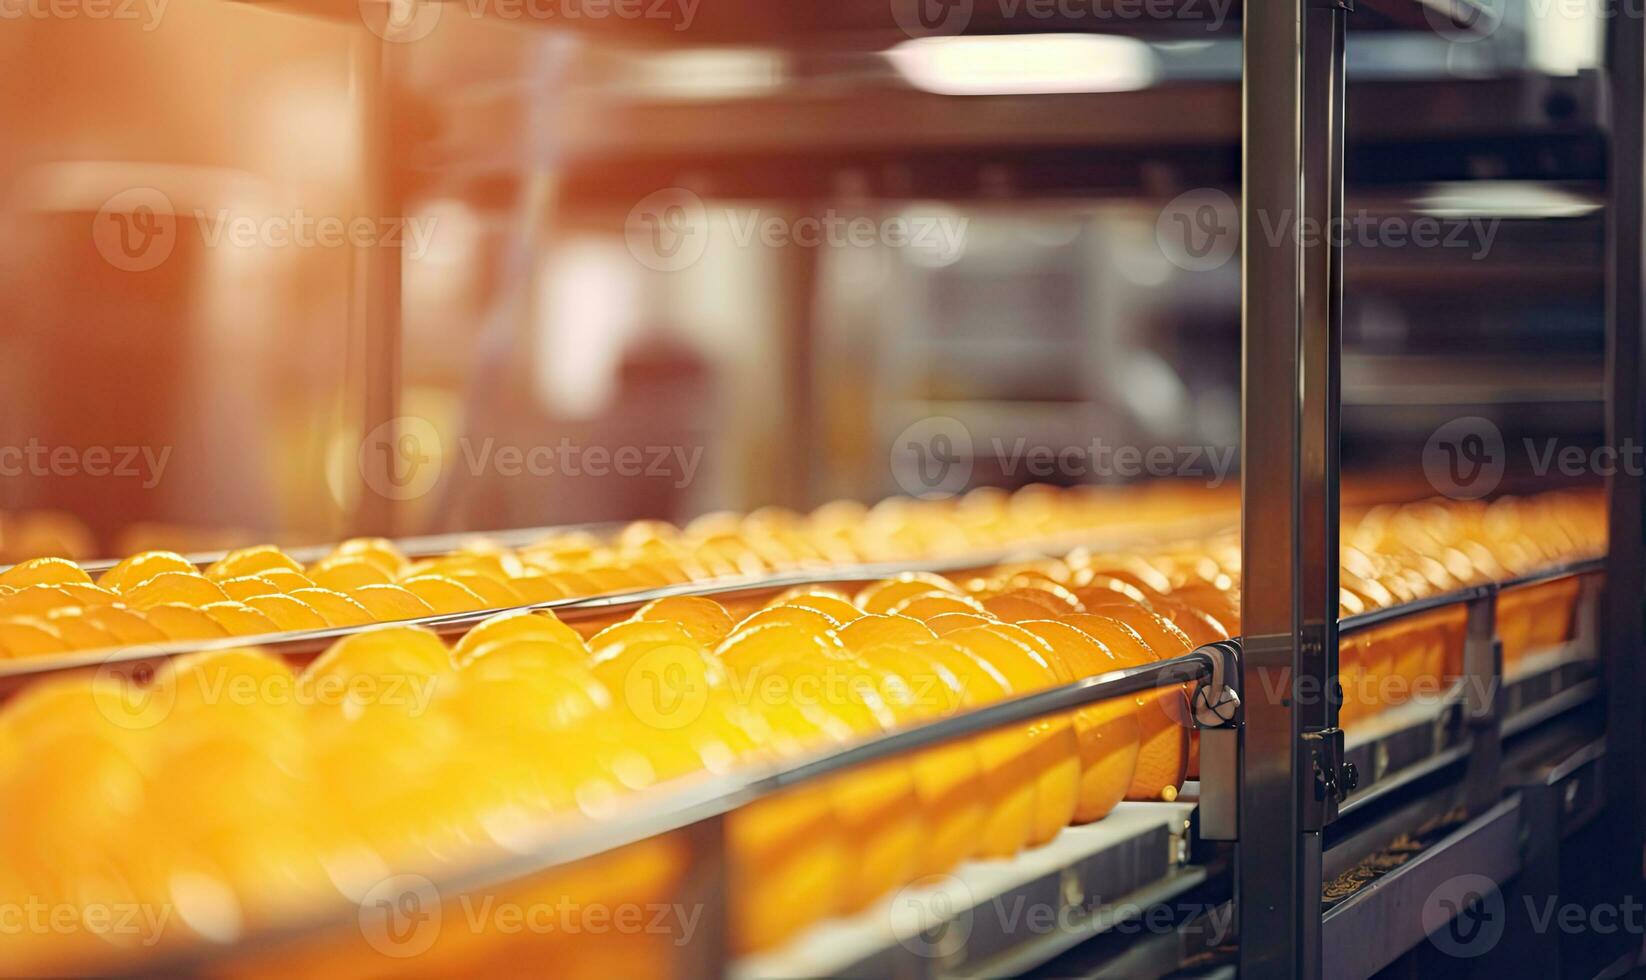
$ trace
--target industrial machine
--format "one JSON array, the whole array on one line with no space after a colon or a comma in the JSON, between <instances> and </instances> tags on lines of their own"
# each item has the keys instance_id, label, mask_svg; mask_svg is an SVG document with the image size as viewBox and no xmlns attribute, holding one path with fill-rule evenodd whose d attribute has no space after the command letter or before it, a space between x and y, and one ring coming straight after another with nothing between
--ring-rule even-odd
<instances>
[{"instance_id":1,"label":"industrial machine","mask_svg":"<svg viewBox=\"0 0 1646 980\"><path fill-rule=\"evenodd\" d=\"M230 4L235 14L347 33L364 211L408 232L350 244L339 419L285 431L265 501L215 513L237 536L184 551L152 604L131 552L187 538L187 493L107 523L93 501L122 487L56 471L31 476L8 508L75 505L90 527L55 538L72 567L17 561L0 580L0 785L118 822L122 811L20 762L116 692L177 692L212 656L251 645L307 682L408 675L471 675L502 612L572 628L526 639L588 654L597 686L651 727L555 728L543 676L501 673L478 709L438 686L442 724L483 728L516 707L536 738L511 757L452 733L448 769L421 768L431 717L348 742L359 704L324 722L337 790L348 834L428 806L404 831L438 861L324 860L328 888L261 906L222 881L298 879L307 840L270 834L262 870L216 872L156 848L176 926L140 943L22 929L0 971L181 974L478 975L523 967L551 975L726 977L1620 976L1643 955L1641 689L1646 553L1639 460L1646 223L1646 21L1626 4L1576 12L1458 0L911 2L493 3ZM1057 626L1114 616L1119 595L1189 642L1125 659L1032 684L1000 667L998 697L957 682L955 703L809 741L816 715L732 737L797 749L693 763L690 778L663 779L679 726L635 710L636 689L703 698L767 661L746 636L783 646L769 663L872 663L882 684L905 655L845 635L855 617L974 617L910 641L918 651L1039 623L1049 663L1085 642ZM1143 727L1168 700L1186 771L1107 806L1095 820L1051 820L1043 839L925 865L950 811L929 803L959 752L997 753L990 814L1020 805L1046 821L1056 765L1022 762L1115 704L1136 704ZM3 169L44 267L75 275L66 215L137 226L153 198L98 199L132 174L35 162ZM470 826L439 806L475 799L533 766L606 766L626 792L538 789L581 820L496 819ZM232 283L184 199L264 201L254 181L148 170L190 276ZM30 380L57 365L58 301L29 303L21 277L7 302ZM43 586L78 610L103 603L135 610L182 607L113 644L75 640ZM205 754L184 773L278 816L302 807ZM163 309L173 300L130 252L94 274ZM73 880L77 911L149 887L130 869ZM0 898L42 887L32 865L0 868ZM842 901L820 883L830 874L886 885ZM671 647L605 632L667 620ZM116 415L44 398L68 418ZM251 249L250 276L286 275ZM241 841L244 813L210 829ZM171 732L179 715L123 727ZM730 617L702 636L693 615ZM303 582L249 582L276 568Z\"/></svg>"}]
</instances>

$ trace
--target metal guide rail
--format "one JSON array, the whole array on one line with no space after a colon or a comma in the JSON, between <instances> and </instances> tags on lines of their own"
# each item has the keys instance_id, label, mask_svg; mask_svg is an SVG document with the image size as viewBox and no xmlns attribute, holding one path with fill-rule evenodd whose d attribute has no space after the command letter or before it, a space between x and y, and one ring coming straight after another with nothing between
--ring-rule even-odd
<instances>
[{"instance_id":1,"label":"metal guide rail","mask_svg":"<svg viewBox=\"0 0 1646 980\"><path fill-rule=\"evenodd\" d=\"M545 825L534 843L518 846L513 855L433 885L442 900L515 887L533 877L640 842L679 832L692 835L692 862L714 865L708 871L720 884L709 898L710 935L724 932L723 821L728 814L773 795L817 783L858 768L1119 697L1186 684L1195 684L1193 702L1202 706L1239 704L1232 683L1239 676L1237 643L1217 643L1165 660L1109 672L788 762L748 767L747 771L721 776L681 779L679 788L638 794L621 812L576 827ZM237 958L278 952L283 945L314 938L339 925L373 913L372 908L331 907L305 920L248 937L227 951ZM144 963L127 975L172 976L207 967L226 950L189 950L156 963ZM1163 851L1119 880L1122 886L1143 887L1155 862L1162 875L1176 862L1163 850L1170 833L1160 838ZM1227 724L1218 711L1196 711L1197 723L1208 727ZM1158 815L1141 819L1143 834L1153 840L1160 825ZM1121 835L1112 845L1136 848L1135 835ZM720 976L726 964L717 962L709 973Z\"/></svg>"},{"instance_id":2,"label":"metal guide rail","mask_svg":"<svg viewBox=\"0 0 1646 980\"><path fill-rule=\"evenodd\" d=\"M1346 617L1340 620L1338 631L1341 637L1404 618L1479 601L1510 590L1542 584L1562 579L1602 573L1605 569L1604 558L1592 558L1549 567L1501 581L1484 583Z\"/></svg>"}]
</instances>

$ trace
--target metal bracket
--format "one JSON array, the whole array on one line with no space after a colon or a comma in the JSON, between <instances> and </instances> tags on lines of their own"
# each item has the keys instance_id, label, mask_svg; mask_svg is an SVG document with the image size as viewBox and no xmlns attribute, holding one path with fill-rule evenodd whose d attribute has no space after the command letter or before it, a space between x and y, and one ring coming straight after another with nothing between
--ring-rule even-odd
<instances>
[{"instance_id":1,"label":"metal bracket","mask_svg":"<svg viewBox=\"0 0 1646 980\"><path fill-rule=\"evenodd\" d=\"M1339 10L1349 14L1355 10L1353 0L1307 0L1310 8Z\"/></svg>"},{"instance_id":2,"label":"metal bracket","mask_svg":"<svg viewBox=\"0 0 1646 980\"><path fill-rule=\"evenodd\" d=\"M1229 727L1237 723L1241 702L1236 683L1240 676L1240 643L1235 639L1206 645L1196 651L1210 654L1213 666L1211 675L1198 683L1191 694L1190 702L1196 726L1201 729Z\"/></svg>"},{"instance_id":3,"label":"metal bracket","mask_svg":"<svg viewBox=\"0 0 1646 980\"><path fill-rule=\"evenodd\" d=\"M1306 808L1306 825L1311 829L1318 829L1336 819L1338 807L1358 785L1358 770L1354 764L1345 761L1344 733L1339 727L1303 733L1302 738L1310 757L1309 761L1314 777L1314 791Z\"/></svg>"},{"instance_id":4,"label":"metal bracket","mask_svg":"<svg viewBox=\"0 0 1646 980\"><path fill-rule=\"evenodd\" d=\"M1241 676L1240 661L1241 647L1238 638L1202 646L1197 652L1209 654L1213 663L1213 673L1195 686L1190 701L1200 745L1200 779L1199 838L1212 841L1233 841L1239 838L1240 746L1241 703L1237 688Z\"/></svg>"}]
</instances>

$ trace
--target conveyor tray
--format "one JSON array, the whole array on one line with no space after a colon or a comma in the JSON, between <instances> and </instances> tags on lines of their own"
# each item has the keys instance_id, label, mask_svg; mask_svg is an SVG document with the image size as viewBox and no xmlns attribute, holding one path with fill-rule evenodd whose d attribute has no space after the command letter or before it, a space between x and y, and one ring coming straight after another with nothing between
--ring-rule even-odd
<instances>
[{"instance_id":1,"label":"conveyor tray","mask_svg":"<svg viewBox=\"0 0 1646 980\"><path fill-rule=\"evenodd\" d=\"M1505 673L1503 736L1516 734L1593 697L1599 690L1599 668L1594 652L1585 644L1573 643L1528 656Z\"/></svg>"},{"instance_id":2,"label":"conveyor tray","mask_svg":"<svg viewBox=\"0 0 1646 980\"><path fill-rule=\"evenodd\" d=\"M1345 759L1357 767L1360 786L1341 810L1348 813L1381 792L1457 761L1469 750L1469 740L1461 721L1462 683L1437 700L1402 705L1365 720L1346 736ZM1503 736L1516 734L1593 697L1598 688L1596 659L1587 644L1572 643L1528 656L1506 672L1503 697Z\"/></svg>"},{"instance_id":3,"label":"conveyor tray","mask_svg":"<svg viewBox=\"0 0 1646 980\"><path fill-rule=\"evenodd\" d=\"M1151 904L1166 901L1204 880L1204 871L1183 864L1192 802L1124 803L1099 823L1065 829L1054 841L1005 861L970 861L951 874L922 879L853 917L822 922L780 949L743 958L728 974L734 980L772 980L807 977L963 977L1015 973L1037 966L1093 935L1136 923Z\"/></svg>"}]
</instances>

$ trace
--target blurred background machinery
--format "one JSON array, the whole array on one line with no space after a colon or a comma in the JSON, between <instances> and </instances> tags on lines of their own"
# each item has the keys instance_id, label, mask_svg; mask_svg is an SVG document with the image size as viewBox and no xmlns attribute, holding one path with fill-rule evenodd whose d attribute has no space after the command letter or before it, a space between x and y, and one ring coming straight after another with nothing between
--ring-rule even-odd
<instances>
[{"instance_id":1,"label":"blurred background machinery","mask_svg":"<svg viewBox=\"0 0 1646 980\"><path fill-rule=\"evenodd\" d=\"M149 449L117 480L45 464L0 485L0 511L66 510L90 527L74 548L110 555L154 544L207 548L274 536L298 543L369 531L419 533L819 502L903 491L887 461L899 432L929 416L957 420L970 438L971 484L1114 482L1168 474L1224 483L1209 463L1238 442L1238 8L1212 2L1166 29L1113 7L1100 35L1026 15L967 37L908 37L882 4L851 4L798 21L740 6L659 5L646 17L569 19L557 4L438 4L401 23L385 4L338 10L191 1L130 10L128 18L19 18L0 39L7 147L0 149L7 391L0 444ZM1422 446L1438 426L1463 415L1491 418L1510 443L1508 478L1534 477L1524 438L1591 446L1600 440L1603 150L1598 8L1506 0L1485 37L1363 10L1350 33L1343 462L1420 496ZM602 458L630 449L679 455L622 477ZM1048 473L1030 473L1021 450L1081 448ZM1115 459L1104 447L1167 448L1158 466ZM647 221L687 245L665 257L646 243ZM140 250L151 205L174 231ZM143 255L104 255L116 230ZM538 450L535 465L510 467L510 449ZM399 479L426 461L439 478ZM364 221L327 239L322 223Z\"/></svg>"}]
</instances>

